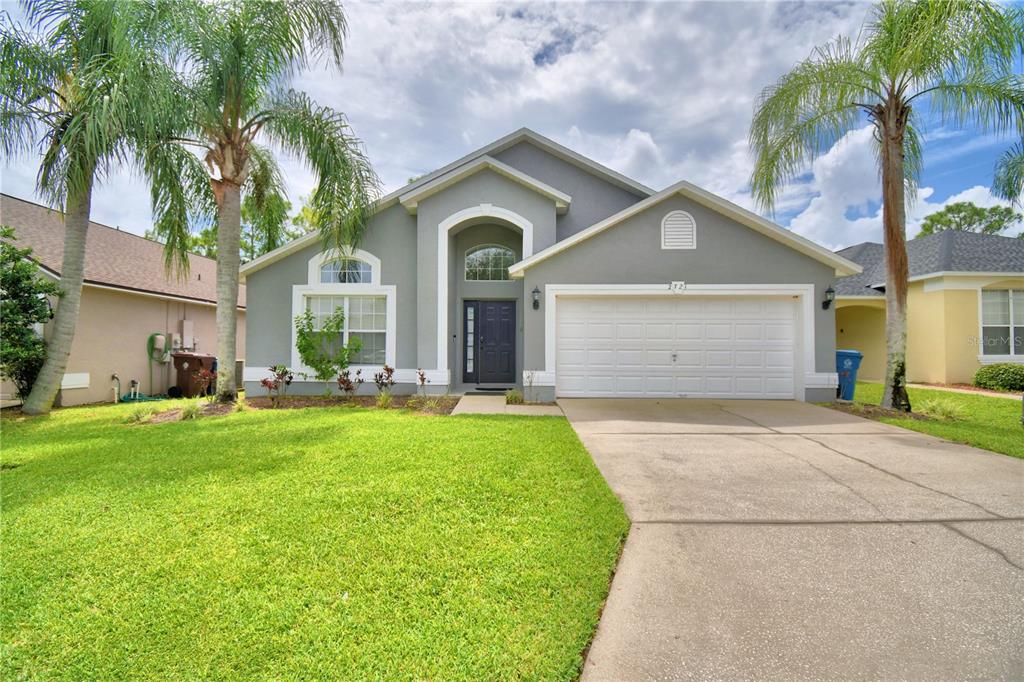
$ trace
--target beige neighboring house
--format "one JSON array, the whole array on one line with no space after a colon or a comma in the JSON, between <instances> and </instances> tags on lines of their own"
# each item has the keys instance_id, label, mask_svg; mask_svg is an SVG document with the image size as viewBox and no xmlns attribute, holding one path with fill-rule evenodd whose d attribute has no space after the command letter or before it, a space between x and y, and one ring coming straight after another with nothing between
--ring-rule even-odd
<instances>
[{"instance_id":1,"label":"beige neighboring house","mask_svg":"<svg viewBox=\"0 0 1024 682\"><path fill-rule=\"evenodd\" d=\"M120 378L122 394L128 392L131 379L139 381L141 393L162 394L177 381L171 361L150 361L146 344L151 334L159 333L198 353L215 354L216 344L216 263L212 259L190 254L190 272L184 280L166 274L162 244L105 225L91 223L87 238L85 272L79 320L57 405L70 406L114 400L112 374ZM13 227L18 246L31 248L43 274L59 280L63 254L64 228L61 214L44 206L0 193L0 223ZM239 292L237 358L245 358L245 286ZM6 404L16 397L11 384L4 381L1 395Z\"/></svg>"},{"instance_id":2,"label":"beige neighboring house","mask_svg":"<svg viewBox=\"0 0 1024 682\"><path fill-rule=\"evenodd\" d=\"M1007 362L1024 364L1024 239L946 230L933 235L915 238L907 243L909 271L907 339L907 377L910 382L949 384L971 383L977 369L985 364ZM864 356L858 377L875 382L885 378L885 264L882 244L866 242L836 252L863 267L863 273L839 279L836 284L836 348L861 350Z\"/></svg>"}]
</instances>

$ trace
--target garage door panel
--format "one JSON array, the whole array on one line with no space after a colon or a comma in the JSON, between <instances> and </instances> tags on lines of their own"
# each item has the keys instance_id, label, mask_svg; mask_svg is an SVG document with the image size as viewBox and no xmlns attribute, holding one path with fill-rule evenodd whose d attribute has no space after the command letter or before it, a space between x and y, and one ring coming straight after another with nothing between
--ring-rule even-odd
<instances>
[{"instance_id":1,"label":"garage door panel","mask_svg":"<svg viewBox=\"0 0 1024 682\"><path fill-rule=\"evenodd\" d=\"M711 368L731 368L733 364L733 355L731 351L723 350L708 350L706 353L706 367Z\"/></svg>"},{"instance_id":2,"label":"garage door panel","mask_svg":"<svg viewBox=\"0 0 1024 682\"><path fill-rule=\"evenodd\" d=\"M556 313L556 391L561 396L698 396L744 398L793 398L794 389L796 305L792 299L664 297L643 298L626 296L603 300L560 296Z\"/></svg>"},{"instance_id":3,"label":"garage door panel","mask_svg":"<svg viewBox=\"0 0 1024 682\"><path fill-rule=\"evenodd\" d=\"M703 352L699 350L682 350L676 352L676 359L675 363L676 367L685 368L696 368L703 367Z\"/></svg>"}]
</instances>

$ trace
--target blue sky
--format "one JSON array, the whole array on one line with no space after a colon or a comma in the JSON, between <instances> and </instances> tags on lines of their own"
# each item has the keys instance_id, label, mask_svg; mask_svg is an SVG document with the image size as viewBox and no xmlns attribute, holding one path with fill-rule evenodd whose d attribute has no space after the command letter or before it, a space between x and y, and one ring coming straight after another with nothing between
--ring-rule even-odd
<instances>
[{"instance_id":1,"label":"blue sky","mask_svg":"<svg viewBox=\"0 0 1024 682\"><path fill-rule=\"evenodd\" d=\"M750 208L748 185L751 161L746 143L754 97L818 45L840 35L855 36L871 6L865 3L690 3L439 4L347 3L351 32L343 75L321 68L298 75L294 84L324 103L347 113L388 191L524 125L658 189L684 178ZM879 190L868 128L851 132L787 189L774 219L832 248L880 237ZM927 128L926 165L917 202L907 211L911 237L924 216L953 200L972 200L985 206L995 203L989 192L994 161L1011 142L932 124ZM93 219L141 234L151 224L146 188L125 172L113 174L95 194ZM32 198L36 158L27 158L5 164L0 181L4 192ZM314 176L296 159L283 160L292 203L313 189ZM4 9L17 10L5 0Z\"/></svg>"}]
</instances>

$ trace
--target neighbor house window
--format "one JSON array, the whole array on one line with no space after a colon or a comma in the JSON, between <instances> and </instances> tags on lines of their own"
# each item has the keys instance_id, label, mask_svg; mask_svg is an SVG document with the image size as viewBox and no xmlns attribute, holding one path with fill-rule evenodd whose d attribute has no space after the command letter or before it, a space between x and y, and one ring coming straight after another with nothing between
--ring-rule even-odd
<instances>
[{"instance_id":1,"label":"neighbor house window","mask_svg":"<svg viewBox=\"0 0 1024 682\"><path fill-rule=\"evenodd\" d=\"M982 355L1024 356L1024 290L983 290L982 295Z\"/></svg>"},{"instance_id":2,"label":"neighbor house window","mask_svg":"<svg viewBox=\"0 0 1024 682\"><path fill-rule=\"evenodd\" d=\"M482 245L471 249L466 253L465 270L465 279L471 281L504 281L509 279L508 269L515 261L515 255L512 249L498 245Z\"/></svg>"},{"instance_id":3,"label":"neighbor house window","mask_svg":"<svg viewBox=\"0 0 1024 682\"><path fill-rule=\"evenodd\" d=\"M360 350L349 358L352 365L363 365L382 366L386 360L386 296L350 296L316 295L306 297L306 307L314 314L314 328L320 330L325 319L339 309L344 310L344 327L340 340L346 345L354 338L358 338L362 344Z\"/></svg>"},{"instance_id":4,"label":"neighbor house window","mask_svg":"<svg viewBox=\"0 0 1024 682\"><path fill-rule=\"evenodd\" d=\"M320 267L320 283L325 283L370 284L372 280L372 265L357 259L345 258L328 262Z\"/></svg>"}]
</instances>

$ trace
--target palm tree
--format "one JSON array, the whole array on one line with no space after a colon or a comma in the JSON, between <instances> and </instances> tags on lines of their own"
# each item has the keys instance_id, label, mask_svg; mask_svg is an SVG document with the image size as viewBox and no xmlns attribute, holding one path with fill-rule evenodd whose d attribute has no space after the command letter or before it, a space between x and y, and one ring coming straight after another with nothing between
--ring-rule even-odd
<instances>
[{"instance_id":1,"label":"palm tree","mask_svg":"<svg viewBox=\"0 0 1024 682\"><path fill-rule=\"evenodd\" d=\"M1020 201L1024 190L1024 139L1022 141L1014 145L1003 154L997 162L993 186L993 193L997 196L1016 203ZM1020 236L1024 236L1023 231Z\"/></svg>"},{"instance_id":2,"label":"palm tree","mask_svg":"<svg viewBox=\"0 0 1024 682\"><path fill-rule=\"evenodd\" d=\"M177 106L166 111L164 142L148 149L142 168L153 184L154 227L166 239L168 262L183 266L190 228L204 219L217 225L217 318L218 396L227 402L235 398L236 309L239 283L240 230L243 194L256 211L271 211L283 193L281 176L268 144L303 157L319 178L312 199L325 247L344 249L358 243L369 216L378 181L342 113L315 104L306 94L285 88L289 76L323 55L340 68L347 24L341 6L331 0L232 0L215 3L184 0L176 4L175 40L180 47L171 60L181 73Z\"/></svg>"},{"instance_id":3,"label":"palm tree","mask_svg":"<svg viewBox=\"0 0 1024 682\"><path fill-rule=\"evenodd\" d=\"M132 149L131 139L140 140L156 133L155 121L149 116L160 78L153 71L156 30L160 17L156 3L126 3L115 0L33 0L23 5L30 26L26 29L15 25L5 13L0 22L0 149L6 158L42 154L36 189L52 205L64 208L65 234L61 278L62 293L52 325L46 360L22 409L27 415L49 412L65 371L79 313L86 241L93 188L111 166L127 161Z\"/></svg>"},{"instance_id":4,"label":"palm tree","mask_svg":"<svg viewBox=\"0 0 1024 682\"><path fill-rule=\"evenodd\" d=\"M876 5L857 42L841 38L814 50L811 56L762 92L756 107L749 138L756 161L751 180L753 194L763 209L770 210L784 185L849 131L867 122L874 127L882 186L884 243L886 256L887 366L882 406L907 411L911 410L905 384L906 310L908 275L905 228L907 191L912 194L922 165L919 108L927 108L947 124L972 124L982 131L1007 132L1024 113L1024 81L1014 68L1024 42L1021 13L979 0L884 0Z\"/></svg>"}]
</instances>

